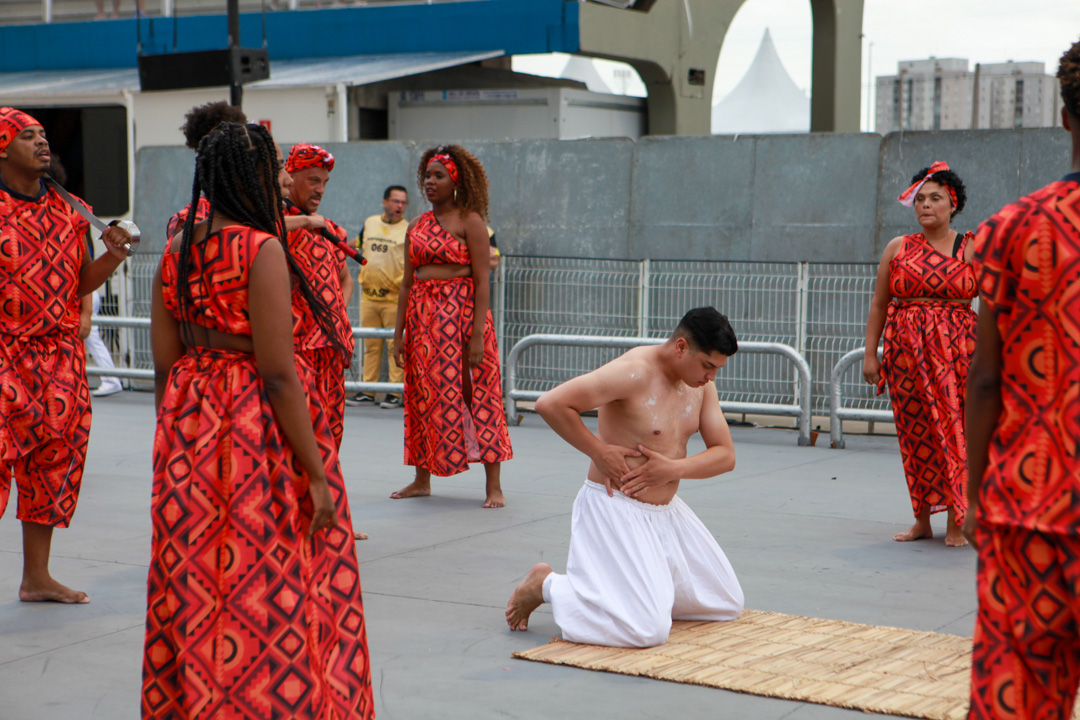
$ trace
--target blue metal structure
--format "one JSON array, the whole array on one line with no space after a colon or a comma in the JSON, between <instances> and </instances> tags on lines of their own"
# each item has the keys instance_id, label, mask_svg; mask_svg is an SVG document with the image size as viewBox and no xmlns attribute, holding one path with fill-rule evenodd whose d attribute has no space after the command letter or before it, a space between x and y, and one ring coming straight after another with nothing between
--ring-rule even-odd
<instances>
[{"instance_id":1,"label":"blue metal structure","mask_svg":"<svg viewBox=\"0 0 1080 720\"><path fill-rule=\"evenodd\" d=\"M266 14L266 40L271 60L408 53L503 50L506 55L557 52L574 53L579 47L578 3L561 0L467 0L452 3L395 5L275 12ZM226 15L203 15L174 18L150 18L107 21L0 26L0 73L79 69L132 68L136 65L138 34L141 30L144 54L202 50L227 47ZM262 43L262 16L250 13L241 15L241 46L260 47Z\"/></svg>"}]
</instances>

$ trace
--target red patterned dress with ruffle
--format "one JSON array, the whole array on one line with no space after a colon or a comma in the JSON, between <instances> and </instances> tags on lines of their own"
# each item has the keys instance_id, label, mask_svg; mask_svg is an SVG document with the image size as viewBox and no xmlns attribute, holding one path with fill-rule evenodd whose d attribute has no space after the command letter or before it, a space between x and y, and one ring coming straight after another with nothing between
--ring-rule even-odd
<instances>
[{"instance_id":1,"label":"red patterned dress with ruffle","mask_svg":"<svg viewBox=\"0 0 1080 720\"><path fill-rule=\"evenodd\" d=\"M481 365L469 369L471 398L466 397L464 382L468 364L467 347L473 328L475 288L472 277L437 280L413 280L406 307L404 344L405 372L405 464L426 468L438 476L450 476L467 470L469 463L493 464L511 459L513 455L502 401L500 365L492 317L488 310L484 326L484 351ZM450 263L467 265L471 262L468 247L443 228L430 210L422 215L408 235L410 266L416 268L430 264Z\"/></svg>"},{"instance_id":2,"label":"red patterned dress with ruffle","mask_svg":"<svg viewBox=\"0 0 1080 720\"><path fill-rule=\"evenodd\" d=\"M338 525L308 538L312 509L307 477L276 420L252 353L192 346L171 370L158 416L153 455L152 536L142 694L142 718L340 720L374 717L374 712L359 573L348 506L334 442L322 407L309 401L309 409L338 516ZM248 270L263 245L280 239L244 226L229 226L193 246L190 277L179 279L179 256L167 245L161 268L164 301L173 317L234 335L250 335ZM178 302L179 282L190 283L193 303L188 316L182 317ZM310 370L300 358L296 366L302 383L308 386Z\"/></svg>"},{"instance_id":3,"label":"red patterned dress with ruffle","mask_svg":"<svg viewBox=\"0 0 1080 720\"><path fill-rule=\"evenodd\" d=\"M884 333L881 392L888 385L907 484L915 517L929 507L932 514L953 506L957 525L962 524L966 513L967 455L964 434L964 406L967 376L974 350L977 318L969 303L955 301L973 299L977 293L973 266L963 261L965 249L972 240L972 232L957 239L951 256L936 251L920 233L904 237L900 250L890 263L889 287L893 299L888 306Z\"/></svg>"}]
</instances>

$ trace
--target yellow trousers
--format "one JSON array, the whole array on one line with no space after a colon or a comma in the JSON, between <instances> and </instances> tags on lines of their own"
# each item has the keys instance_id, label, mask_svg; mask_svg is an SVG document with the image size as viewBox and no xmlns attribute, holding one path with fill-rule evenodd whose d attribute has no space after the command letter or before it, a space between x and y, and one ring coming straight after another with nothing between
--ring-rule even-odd
<instances>
[{"instance_id":1,"label":"yellow trousers","mask_svg":"<svg viewBox=\"0 0 1080 720\"><path fill-rule=\"evenodd\" d=\"M388 371L389 381L395 383L403 383L404 370L398 367L394 361L394 341L374 338L364 338L363 382L375 382L379 380L381 369L381 361L384 343L387 349L389 367ZM361 297L360 312L361 326L372 328L395 328L397 309L397 302L375 302Z\"/></svg>"}]
</instances>

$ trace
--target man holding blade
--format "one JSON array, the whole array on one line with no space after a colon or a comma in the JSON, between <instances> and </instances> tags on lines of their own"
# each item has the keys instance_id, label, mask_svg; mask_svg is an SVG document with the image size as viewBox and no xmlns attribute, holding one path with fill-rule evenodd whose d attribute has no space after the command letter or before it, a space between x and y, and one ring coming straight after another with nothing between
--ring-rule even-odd
<instances>
[{"instance_id":1,"label":"man holding blade","mask_svg":"<svg viewBox=\"0 0 1080 720\"><path fill-rule=\"evenodd\" d=\"M135 239L124 227L106 226L101 237L108 251L92 262L85 243L90 224L59 193L55 184L45 182L51 156L44 128L32 116L10 107L0 107L0 464L0 515L6 507L13 476L18 492L17 515L23 526L24 568L18 597L25 602L89 603L88 595L59 584L48 571L53 528L68 527L76 505L84 466L91 419L90 397L85 368L85 351L79 336L80 298L96 290L126 258Z\"/></svg>"}]
</instances>

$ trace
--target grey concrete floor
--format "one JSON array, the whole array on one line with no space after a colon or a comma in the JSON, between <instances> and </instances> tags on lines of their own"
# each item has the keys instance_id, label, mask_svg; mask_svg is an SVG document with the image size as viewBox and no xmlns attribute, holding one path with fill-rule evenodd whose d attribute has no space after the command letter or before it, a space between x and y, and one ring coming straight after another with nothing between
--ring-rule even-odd
<instances>
[{"instance_id":1,"label":"grey concrete floor","mask_svg":"<svg viewBox=\"0 0 1080 720\"><path fill-rule=\"evenodd\" d=\"M532 414L511 432L516 458L502 467L508 508L483 511L483 472L478 468L454 478L436 480L433 497L393 502L386 497L411 479L401 461L402 411L348 407L342 460L355 524L372 536L358 544L378 718L389 720L421 718L724 718L818 720L860 717L857 712L698 687L513 660L510 653L546 643L558 630L546 605L533 616L528 633L509 633L502 616L509 593L532 564L544 559L559 571L565 567L571 506L588 464ZM971 635L975 609L975 554L969 549L948 549L940 538L901 545L890 536L913 522L895 438L847 436L847 449L799 448L792 430L735 428L737 470L719 479L684 482L680 493L717 537L741 579L749 608L966 635ZM21 604L16 598L21 565L21 531L12 506L0 523L0 720L137 719L149 537L150 457L154 423L151 394L128 392L95 401L92 439L80 503L71 528L55 533L52 568L57 579L92 594L87 606ZM944 515L934 516L935 530L943 535Z\"/></svg>"}]
</instances>

